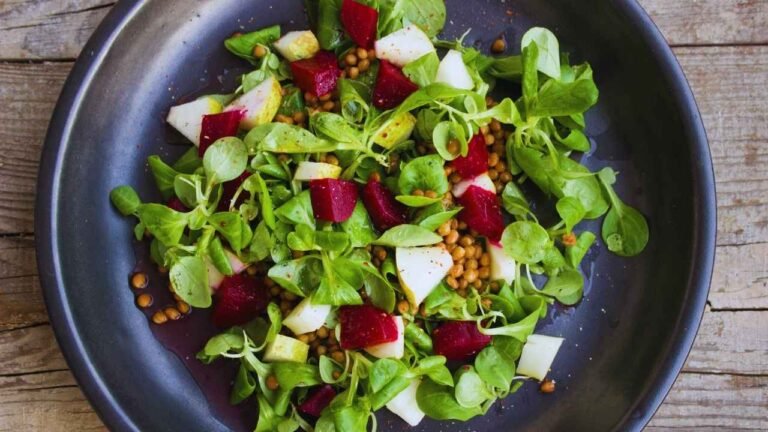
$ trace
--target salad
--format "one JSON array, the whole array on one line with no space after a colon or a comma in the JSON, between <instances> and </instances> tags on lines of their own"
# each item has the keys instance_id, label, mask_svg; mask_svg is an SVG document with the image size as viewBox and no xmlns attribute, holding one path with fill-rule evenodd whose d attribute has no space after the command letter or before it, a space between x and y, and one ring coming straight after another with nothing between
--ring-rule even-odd
<instances>
[{"instance_id":1,"label":"salad","mask_svg":"<svg viewBox=\"0 0 768 432\"><path fill-rule=\"evenodd\" d=\"M415 427L425 418L466 421L487 412L494 402L516 391L526 381L540 381L542 393L554 391L554 382L545 379L563 339L533 332L554 302L573 307L582 299L585 279L579 265L599 235L579 227L581 221L604 217L600 236L610 252L628 257L641 253L649 238L646 218L619 198L613 187L618 174L608 166L594 173L578 161L593 145L585 134L585 112L599 100L590 65L571 63L552 31L533 27L522 36L519 55L487 55L458 41L439 40L447 11L440 0L320 0L307 3L312 30L283 33L277 25L226 39L225 48L255 66L232 94L207 95L171 108L166 121L195 145L173 163L152 155L147 162L165 202L143 202L132 187L119 186L110 195L118 212L136 217L135 237L149 241L152 260L168 275L177 306L156 311L151 319L157 325L181 319L196 309L211 308L212 323L222 330L202 347L196 358L214 367L223 360L240 364L231 392L232 404L252 404L258 411L257 431L360 431L377 428L374 412L385 407ZM503 81L514 87L515 97L493 98L490 90ZM529 192L548 197L549 206L532 207ZM131 280L138 293L149 281L139 272ZM153 300L140 293L136 304L149 309ZM494 42L493 52L505 51L504 40Z\"/></svg>"}]
</instances>

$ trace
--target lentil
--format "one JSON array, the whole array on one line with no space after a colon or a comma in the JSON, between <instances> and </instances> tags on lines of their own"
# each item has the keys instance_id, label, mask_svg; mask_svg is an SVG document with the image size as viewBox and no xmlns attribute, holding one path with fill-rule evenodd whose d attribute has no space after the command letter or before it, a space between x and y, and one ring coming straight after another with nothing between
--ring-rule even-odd
<instances>
[{"instance_id":1,"label":"lentil","mask_svg":"<svg viewBox=\"0 0 768 432\"><path fill-rule=\"evenodd\" d=\"M458 231L454 230L452 230L445 238L445 243L449 245L453 245L454 244L458 241L459 235Z\"/></svg>"},{"instance_id":2,"label":"lentil","mask_svg":"<svg viewBox=\"0 0 768 432\"><path fill-rule=\"evenodd\" d=\"M275 376L273 375L269 375L266 380L266 384L269 389L273 391L277 390L279 388L279 384Z\"/></svg>"},{"instance_id":3,"label":"lentil","mask_svg":"<svg viewBox=\"0 0 768 432\"><path fill-rule=\"evenodd\" d=\"M345 361L345 357L346 357L343 351L336 351L332 353L331 354L331 358L335 361L343 364Z\"/></svg>"},{"instance_id":4,"label":"lentil","mask_svg":"<svg viewBox=\"0 0 768 432\"><path fill-rule=\"evenodd\" d=\"M152 319L153 322L158 325L163 324L168 321L168 318L163 311L158 311L153 314Z\"/></svg>"},{"instance_id":5,"label":"lentil","mask_svg":"<svg viewBox=\"0 0 768 432\"><path fill-rule=\"evenodd\" d=\"M546 394L550 394L554 392L556 388L554 380L544 380L540 385L540 390L541 392Z\"/></svg>"},{"instance_id":6,"label":"lentil","mask_svg":"<svg viewBox=\"0 0 768 432\"><path fill-rule=\"evenodd\" d=\"M131 280L131 284L134 289L145 289L148 285L148 277L145 273L137 272L132 275Z\"/></svg>"},{"instance_id":7,"label":"lentil","mask_svg":"<svg viewBox=\"0 0 768 432\"><path fill-rule=\"evenodd\" d=\"M182 316L182 314L174 307L168 307L163 310L164 314L171 320L175 320L173 321L179 320Z\"/></svg>"},{"instance_id":8,"label":"lentil","mask_svg":"<svg viewBox=\"0 0 768 432\"><path fill-rule=\"evenodd\" d=\"M561 240L562 240L563 245L568 246L573 246L577 243L577 239L574 233L571 232L563 235Z\"/></svg>"},{"instance_id":9,"label":"lentil","mask_svg":"<svg viewBox=\"0 0 768 432\"><path fill-rule=\"evenodd\" d=\"M149 294L144 293L139 295L136 299L136 301L137 305L141 308L145 308L150 307L153 303L153 297Z\"/></svg>"},{"instance_id":10,"label":"lentil","mask_svg":"<svg viewBox=\"0 0 768 432\"><path fill-rule=\"evenodd\" d=\"M183 301L178 301L177 304L177 308L182 314L186 314L190 312L190 305Z\"/></svg>"}]
</instances>

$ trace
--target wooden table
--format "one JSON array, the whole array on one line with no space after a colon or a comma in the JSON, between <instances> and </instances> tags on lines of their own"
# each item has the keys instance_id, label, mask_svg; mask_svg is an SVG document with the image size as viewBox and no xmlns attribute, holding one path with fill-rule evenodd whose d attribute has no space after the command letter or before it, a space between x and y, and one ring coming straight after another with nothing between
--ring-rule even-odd
<instances>
[{"instance_id":1,"label":"wooden table","mask_svg":"<svg viewBox=\"0 0 768 432\"><path fill-rule=\"evenodd\" d=\"M768 430L768 168L768 0L641 0L673 47L693 87L705 121L711 145L717 179L719 218L716 267L708 306L695 346L671 393L651 423L649 430ZM74 381L54 339L40 292L34 253L33 214L37 168L45 131L59 91L83 44L114 3L108 0L0 0L0 431L76 431L105 429Z\"/></svg>"}]
</instances>

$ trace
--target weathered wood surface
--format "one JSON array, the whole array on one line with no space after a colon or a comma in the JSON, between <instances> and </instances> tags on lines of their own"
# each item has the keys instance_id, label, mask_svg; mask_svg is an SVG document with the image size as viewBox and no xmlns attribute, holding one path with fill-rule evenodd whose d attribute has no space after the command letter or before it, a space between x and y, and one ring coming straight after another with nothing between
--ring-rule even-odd
<instances>
[{"instance_id":1,"label":"weathered wood surface","mask_svg":"<svg viewBox=\"0 0 768 432\"><path fill-rule=\"evenodd\" d=\"M710 138L718 186L718 254L708 309L693 350L682 374L647 430L768 430L768 176L764 167L768 161L768 9L768 0L640 0L672 45L694 89ZM0 0L0 123L0 431L36 431L105 430L83 397L58 350L45 312L34 259L33 208L38 161L47 122L72 62L85 42L114 2L106 0Z\"/></svg>"}]
</instances>

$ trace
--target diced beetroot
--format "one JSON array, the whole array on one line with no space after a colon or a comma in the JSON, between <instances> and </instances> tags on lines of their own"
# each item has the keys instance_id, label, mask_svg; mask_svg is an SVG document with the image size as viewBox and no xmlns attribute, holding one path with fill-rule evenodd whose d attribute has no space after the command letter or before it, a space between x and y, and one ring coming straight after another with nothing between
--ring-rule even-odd
<instances>
[{"instance_id":1,"label":"diced beetroot","mask_svg":"<svg viewBox=\"0 0 768 432\"><path fill-rule=\"evenodd\" d=\"M299 405L298 410L299 412L318 418L321 416L322 412L331 402L335 398L337 394L333 387L327 384L310 391L306 399Z\"/></svg>"},{"instance_id":2,"label":"diced beetroot","mask_svg":"<svg viewBox=\"0 0 768 432\"><path fill-rule=\"evenodd\" d=\"M407 223L407 211L405 207L395 199L394 195L379 181L370 180L363 189L362 198L364 204L372 221L378 230L385 230L395 226Z\"/></svg>"},{"instance_id":3,"label":"diced beetroot","mask_svg":"<svg viewBox=\"0 0 768 432\"><path fill-rule=\"evenodd\" d=\"M352 40L358 45L364 48L372 48L376 36L378 20L378 10L353 0L343 0L340 16L341 22Z\"/></svg>"},{"instance_id":4,"label":"diced beetroot","mask_svg":"<svg viewBox=\"0 0 768 432\"><path fill-rule=\"evenodd\" d=\"M444 356L449 360L467 360L476 354L484 348L492 341L492 337L483 334L478 331L476 322L472 321L449 321L436 328L432 333L435 354Z\"/></svg>"},{"instance_id":5,"label":"diced beetroot","mask_svg":"<svg viewBox=\"0 0 768 432\"><path fill-rule=\"evenodd\" d=\"M291 70L296 84L302 91L307 92L319 97L332 92L336 87L338 79L342 72L339 68L337 58L333 53L326 51L320 51L313 58L300 60L291 63Z\"/></svg>"},{"instance_id":6,"label":"diced beetroot","mask_svg":"<svg viewBox=\"0 0 768 432\"><path fill-rule=\"evenodd\" d=\"M186 207L186 206L178 197L174 196L168 200L167 205L170 208L178 212L188 212L190 209Z\"/></svg>"},{"instance_id":7,"label":"diced beetroot","mask_svg":"<svg viewBox=\"0 0 768 432\"><path fill-rule=\"evenodd\" d=\"M488 152L483 134L477 134L468 142L468 152L466 157L462 156L457 157L452 163L454 169L462 178L467 179L474 177L488 171Z\"/></svg>"},{"instance_id":8,"label":"diced beetroot","mask_svg":"<svg viewBox=\"0 0 768 432\"><path fill-rule=\"evenodd\" d=\"M352 214L356 205L358 197L358 192L356 184L349 181L326 178L310 181L310 193L314 216L318 219L331 222L342 222L347 220Z\"/></svg>"},{"instance_id":9,"label":"diced beetroot","mask_svg":"<svg viewBox=\"0 0 768 432\"><path fill-rule=\"evenodd\" d=\"M459 219L465 222L471 228L492 241L499 241L504 229L504 222L497 196L493 193L475 185L471 185L467 190L458 200L463 209L458 215Z\"/></svg>"},{"instance_id":10,"label":"diced beetroot","mask_svg":"<svg viewBox=\"0 0 768 432\"><path fill-rule=\"evenodd\" d=\"M397 325L393 316L380 309L370 305L360 305L358 306L342 306L339 310L339 321L341 328L340 342L341 348L347 350L363 348L397 340L398 336Z\"/></svg>"},{"instance_id":11,"label":"diced beetroot","mask_svg":"<svg viewBox=\"0 0 768 432\"><path fill-rule=\"evenodd\" d=\"M224 278L216 293L216 301L212 315L213 322L217 327L226 328L247 323L254 318L268 306L270 299L269 291L254 278L244 274L238 274Z\"/></svg>"},{"instance_id":12,"label":"diced beetroot","mask_svg":"<svg viewBox=\"0 0 768 432\"><path fill-rule=\"evenodd\" d=\"M418 86L412 82L403 74L401 70L387 61L381 60L376 83L374 88L372 100L374 106L383 109L390 109L395 107L402 103L408 96L418 90Z\"/></svg>"},{"instance_id":13,"label":"diced beetroot","mask_svg":"<svg viewBox=\"0 0 768 432\"><path fill-rule=\"evenodd\" d=\"M199 156L203 157L205 152L209 146L219 139L226 137L236 136L238 131L240 122L243 115L242 111L237 110L203 116L200 139L199 149Z\"/></svg>"},{"instance_id":14,"label":"diced beetroot","mask_svg":"<svg viewBox=\"0 0 768 432\"><path fill-rule=\"evenodd\" d=\"M247 178L252 174L246 171L239 177L233 180L223 183L222 188L222 196L217 207L219 211L229 211L231 201L237 191ZM248 195L248 192L242 191L235 204L235 208L244 202Z\"/></svg>"}]
</instances>

